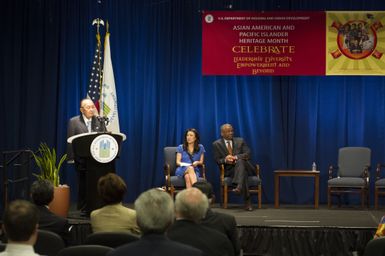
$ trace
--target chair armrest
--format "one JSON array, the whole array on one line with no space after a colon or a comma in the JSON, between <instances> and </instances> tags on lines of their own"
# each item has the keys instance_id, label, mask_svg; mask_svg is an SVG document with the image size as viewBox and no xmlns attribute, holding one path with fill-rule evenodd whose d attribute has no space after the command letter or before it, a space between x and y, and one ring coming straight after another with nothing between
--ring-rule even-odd
<instances>
[{"instance_id":1,"label":"chair armrest","mask_svg":"<svg viewBox=\"0 0 385 256\"><path fill-rule=\"evenodd\" d=\"M202 177L205 179L206 179L206 171L205 164L201 164L200 166L201 166Z\"/></svg>"},{"instance_id":2,"label":"chair armrest","mask_svg":"<svg viewBox=\"0 0 385 256\"><path fill-rule=\"evenodd\" d=\"M224 164L220 164L222 165L219 165L220 173L220 181L221 185L224 185Z\"/></svg>"},{"instance_id":3,"label":"chair armrest","mask_svg":"<svg viewBox=\"0 0 385 256\"><path fill-rule=\"evenodd\" d=\"M338 167L334 167L333 165L329 165L328 172L328 179L332 179L333 177L333 171L338 170Z\"/></svg>"},{"instance_id":4,"label":"chair armrest","mask_svg":"<svg viewBox=\"0 0 385 256\"><path fill-rule=\"evenodd\" d=\"M376 173L376 180L380 179L381 177L381 169L385 167L385 164L381 163L379 163L377 164Z\"/></svg>"},{"instance_id":5,"label":"chair armrest","mask_svg":"<svg viewBox=\"0 0 385 256\"><path fill-rule=\"evenodd\" d=\"M261 165L257 164L255 166L255 172L257 177L260 177L260 166Z\"/></svg>"},{"instance_id":6,"label":"chair armrest","mask_svg":"<svg viewBox=\"0 0 385 256\"><path fill-rule=\"evenodd\" d=\"M166 189L168 190L169 187L171 187L171 182L170 175L171 177L170 172L171 172L170 168L170 165L166 163L163 168L164 170L165 179L166 183Z\"/></svg>"},{"instance_id":7,"label":"chair armrest","mask_svg":"<svg viewBox=\"0 0 385 256\"><path fill-rule=\"evenodd\" d=\"M369 182L369 177L370 173L369 172L370 166L365 166L364 169L363 174L362 178L363 177L367 185Z\"/></svg>"}]
</instances>

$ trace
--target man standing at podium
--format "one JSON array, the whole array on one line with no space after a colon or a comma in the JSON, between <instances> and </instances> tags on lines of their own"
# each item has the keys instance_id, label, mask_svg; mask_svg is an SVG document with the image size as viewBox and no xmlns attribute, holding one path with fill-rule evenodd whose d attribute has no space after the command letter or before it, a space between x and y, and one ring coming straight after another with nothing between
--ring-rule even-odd
<instances>
[{"instance_id":1,"label":"man standing at podium","mask_svg":"<svg viewBox=\"0 0 385 256\"><path fill-rule=\"evenodd\" d=\"M96 107L91 99L85 98L80 101L80 109L81 115L73 117L69 120L67 132L67 138L79 134L93 132L100 132L104 131L105 127L103 123L99 121L97 117L98 115ZM67 153L69 161L74 160L77 173L78 177L78 201L77 208L82 212L86 204L85 195L86 197L86 168L85 164L84 159L76 158L73 153L71 144L68 144Z\"/></svg>"}]
</instances>

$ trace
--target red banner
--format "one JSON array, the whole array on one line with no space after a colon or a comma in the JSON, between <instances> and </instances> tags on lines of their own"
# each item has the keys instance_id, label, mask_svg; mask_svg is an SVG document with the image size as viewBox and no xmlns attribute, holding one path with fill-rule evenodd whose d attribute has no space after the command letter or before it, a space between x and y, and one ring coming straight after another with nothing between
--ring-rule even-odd
<instances>
[{"instance_id":1,"label":"red banner","mask_svg":"<svg viewBox=\"0 0 385 256\"><path fill-rule=\"evenodd\" d=\"M202 18L202 75L321 75L325 75L325 12L260 12L238 11L204 11Z\"/></svg>"}]
</instances>

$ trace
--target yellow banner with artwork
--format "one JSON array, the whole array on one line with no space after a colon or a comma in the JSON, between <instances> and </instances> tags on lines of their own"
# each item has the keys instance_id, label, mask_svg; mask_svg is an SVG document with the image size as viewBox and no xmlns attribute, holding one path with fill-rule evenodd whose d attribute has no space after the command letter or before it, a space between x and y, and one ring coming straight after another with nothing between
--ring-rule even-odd
<instances>
[{"instance_id":1,"label":"yellow banner with artwork","mask_svg":"<svg viewBox=\"0 0 385 256\"><path fill-rule=\"evenodd\" d=\"M385 12L373 11L327 11L326 16L326 75L385 75Z\"/></svg>"}]
</instances>

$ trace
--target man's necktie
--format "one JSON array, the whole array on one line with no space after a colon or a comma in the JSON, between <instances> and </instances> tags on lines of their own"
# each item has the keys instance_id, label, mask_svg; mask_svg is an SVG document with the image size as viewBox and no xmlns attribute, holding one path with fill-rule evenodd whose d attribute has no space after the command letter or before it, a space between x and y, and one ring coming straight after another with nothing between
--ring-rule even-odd
<instances>
[{"instance_id":1,"label":"man's necktie","mask_svg":"<svg viewBox=\"0 0 385 256\"><path fill-rule=\"evenodd\" d=\"M87 121L87 126L88 132L91 132L91 121Z\"/></svg>"},{"instance_id":2,"label":"man's necktie","mask_svg":"<svg viewBox=\"0 0 385 256\"><path fill-rule=\"evenodd\" d=\"M234 154L233 153L233 150L231 145L231 141L227 141L227 148L230 155Z\"/></svg>"}]
</instances>

